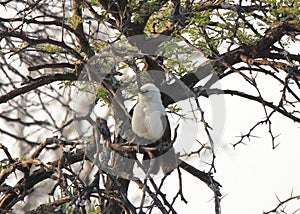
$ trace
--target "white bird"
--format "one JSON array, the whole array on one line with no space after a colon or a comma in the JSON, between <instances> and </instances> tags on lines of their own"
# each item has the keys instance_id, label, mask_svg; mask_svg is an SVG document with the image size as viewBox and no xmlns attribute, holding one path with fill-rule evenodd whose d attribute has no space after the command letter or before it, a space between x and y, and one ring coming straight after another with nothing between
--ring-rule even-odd
<instances>
[{"instance_id":1,"label":"white bird","mask_svg":"<svg viewBox=\"0 0 300 214\"><path fill-rule=\"evenodd\" d=\"M164 173L167 174L171 171L177 166L177 162L175 152L172 146L171 135L171 131L170 126L165 109L162 103L160 92L159 89L153 84L149 83L142 86L139 91L138 98L138 102L134 109L132 119L132 128L135 134L139 137L146 139L142 144L150 143L146 146L156 148L156 149L150 153L145 153L143 159L143 165L147 173L157 174L161 166ZM169 151L162 151L161 148L169 148Z\"/></svg>"}]
</instances>

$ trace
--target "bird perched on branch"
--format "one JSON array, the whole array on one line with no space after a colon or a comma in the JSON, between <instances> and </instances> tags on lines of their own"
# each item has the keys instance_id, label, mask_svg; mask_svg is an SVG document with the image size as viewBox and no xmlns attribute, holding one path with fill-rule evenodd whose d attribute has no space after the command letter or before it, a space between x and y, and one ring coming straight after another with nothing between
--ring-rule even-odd
<instances>
[{"instance_id":1,"label":"bird perched on branch","mask_svg":"<svg viewBox=\"0 0 300 214\"><path fill-rule=\"evenodd\" d=\"M157 174L161 166L164 174L169 174L177 165L177 161L174 149L172 145L170 124L164 107L162 103L160 92L159 89L153 84L149 83L142 86L139 91L138 98L138 102L134 109L132 120L132 128L135 134L142 139L138 144L144 144L149 151L145 149L145 152L143 158L143 166L147 174Z\"/></svg>"}]
</instances>

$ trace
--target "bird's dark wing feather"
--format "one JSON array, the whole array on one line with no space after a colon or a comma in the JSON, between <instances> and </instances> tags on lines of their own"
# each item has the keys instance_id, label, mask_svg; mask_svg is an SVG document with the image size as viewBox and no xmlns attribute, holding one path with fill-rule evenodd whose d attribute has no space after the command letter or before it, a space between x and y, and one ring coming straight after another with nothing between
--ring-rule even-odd
<instances>
[{"instance_id":1,"label":"bird's dark wing feather","mask_svg":"<svg viewBox=\"0 0 300 214\"><path fill-rule=\"evenodd\" d=\"M164 133L160 139L153 143L148 145L148 147L157 147L158 150L150 153L145 153L143 159L143 163L145 170L150 172L152 174L157 174L161 166L163 171L166 174L173 170L173 169L177 167L177 160L174 149L171 144L172 144L171 135L171 129L169 121L167 115L162 115L161 118L163 125L164 129ZM151 169L149 169L150 166L150 159L154 159L152 160ZM165 148L170 148L168 149Z\"/></svg>"}]
</instances>

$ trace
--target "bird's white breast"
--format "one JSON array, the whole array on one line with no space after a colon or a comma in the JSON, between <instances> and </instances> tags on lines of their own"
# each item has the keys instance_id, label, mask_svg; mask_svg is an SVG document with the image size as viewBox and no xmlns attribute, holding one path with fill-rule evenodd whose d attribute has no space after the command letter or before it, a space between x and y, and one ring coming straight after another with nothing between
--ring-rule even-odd
<instances>
[{"instance_id":1,"label":"bird's white breast","mask_svg":"<svg viewBox=\"0 0 300 214\"><path fill-rule=\"evenodd\" d=\"M164 132L164 130L163 123L161 119L162 115L166 115L165 109L161 103L149 102L139 102L135 107L132 119L132 127L134 132L140 137L141 137L154 141L160 139Z\"/></svg>"}]
</instances>

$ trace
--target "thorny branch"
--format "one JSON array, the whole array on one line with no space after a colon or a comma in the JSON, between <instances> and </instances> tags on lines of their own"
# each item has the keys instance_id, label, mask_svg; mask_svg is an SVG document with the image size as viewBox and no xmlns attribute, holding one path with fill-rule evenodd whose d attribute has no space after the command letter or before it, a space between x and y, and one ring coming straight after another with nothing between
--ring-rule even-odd
<instances>
[{"instance_id":1,"label":"thorny branch","mask_svg":"<svg viewBox=\"0 0 300 214\"><path fill-rule=\"evenodd\" d=\"M166 194L162 192L162 186L169 184L165 176L159 186L152 180L148 184L139 180L128 180L116 177L94 167L89 161L81 147L84 143L78 136L74 135L74 126L78 125L74 113L74 95L78 90L76 83L85 65L94 55L123 38L138 35L144 36L144 43L136 48L143 52L147 49L152 34L176 36L209 59L192 72L172 74L192 91L188 96L179 92L175 100L167 96L162 97L165 106L189 98L194 98L201 116L201 120L212 147L214 143L210 133L210 124L206 121L205 112L198 100L199 96L230 95L258 103L264 114L264 118L253 125L248 132L243 132L234 147L248 139L255 137L253 132L262 125L267 125L273 148L277 146L276 138L278 133L273 133L273 117L278 114L300 124L299 97L300 83L299 54L288 49L286 43L298 46L300 29L299 18L293 13L293 9L299 7L295 1L280 12L277 5L272 2L252 1L245 4L243 0L236 3L226 3L218 1L197 2L193 1L141 1L137 4L124 1L92 1L82 0L55 2L57 1L19 1L8 0L0 2L0 7L8 12L0 16L0 34L1 48L0 71L1 137L1 149L5 157L1 162L0 190L1 194L0 205L3 212L14 208L16 203L29 197L35 192L34 188L45 181L52 180L54 184L51 192L55 200L44 205L57 207L66 203L77 212L85 213L84 201L95 199L96 206L104 213L121 212L136 213L140 207L127 199L129 182L133 182L151 198L153 204L142 203L140 211L158 209L163 213L177 213L173 206L179 197L185 203L189 200L183 196L183 180L180 169L185 170L188 174L196 177L213 191L215 196L215 213L221 213L221 185L213 179L212 171L215 170L215 155L211 164L211 171L204 172L182 161L177 169L179 186L172 202L168 202ZM125 156L156 149L157 148L138 147L123 139L115 130L106 124L106 132L102 132L94 139ZM124 64L130 68L141 69L135 73L154 71L173 72L165 69L168 60L158 56L141 56L136 59L125 60ZM216 81L235 77L241 77L243 84L255 89L255 93L230 87L223 90L212 87ZM262 76L274 81L281 87L275 92L279 95L277 100L271 100L264 95L262 86L258 80ZM116 89L127 74L121 70L112 68L106 87ZM152 72L151 76L157 85L166 87L166 91L178 91L178 84L168 84L165 75L156 75ZM218 79L211 78L205 85L198 86L199 82L211 75L212 67ZM20 143L16 147L21 151L12 153L5 145L16 142ZM283 205L291 200L299 198L295 196L280 203L276 208L268 213L275 212ZM54 152L52 161L44 161L46 153ZM196 151L186 151L187 156L200 153L203 147ZM6 184L10 177L17 178L13 186ZM102 90L98 90L104 101L108 96ZM160 47L161 41L150 47L154 49ZM114 72L120 74L121 81L115 79ZM55 193L60 191L62 195L59 199ZM261 23L262 29L257 29L257 23ZM90 103L89 114L94 106ZM81 174L91 175L84 179ZM57 137L49 138L54 132ZM81 104L86 100L77 100ZM88 114L88 121L93 121ZM178 134L175 128L175 139ZM220 21L215 23L215 17ZM86 133L79 133L80 137Z\"/></svg>"},{"instance_id":2,"label":"thorny branch","mask_svg":"<svg viewBox=\"0 0 300 214\"><path fill-rule=\"evenodd\" d=\"M263 212L263 214L280 213L286 213L285 208L286 208L286 204L293 200L299 200L300 198L299 194L298 196L291 196L287 199L282 201L278 198L277 198L279 202L277 206L273 209L267 212ZM295 213L300 210L298 209L293 212L294 213Z\"/></svg>"}]
</instances>

